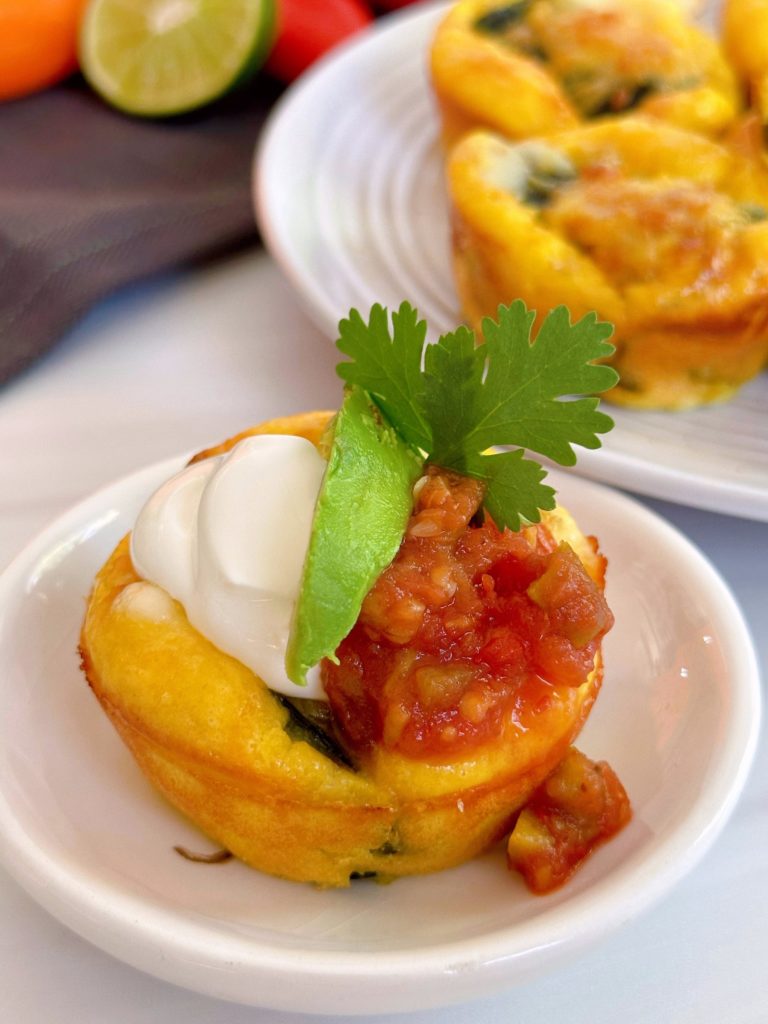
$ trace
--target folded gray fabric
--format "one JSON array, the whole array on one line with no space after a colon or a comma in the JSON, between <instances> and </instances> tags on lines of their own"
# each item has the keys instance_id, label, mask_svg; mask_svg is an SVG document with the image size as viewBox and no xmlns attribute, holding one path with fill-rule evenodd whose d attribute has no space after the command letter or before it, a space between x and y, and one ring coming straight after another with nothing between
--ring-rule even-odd
<instances>
[{"instance_id":1,"label":"folded gray fabric","mask_svg":"<svg viewBox=\"0 0 768 1024\"><path fill-rule=\"evenodd\" d=\"M0 384L50 348L92 303L119 287L143 277L220 252L256 234L251 198L251 163L258 132L280 88L266 77L253 80L246 90L193 115L157 122L131 118L109 109L77 79L54 90L0 106Z\"/></svg>"}]
</instances>

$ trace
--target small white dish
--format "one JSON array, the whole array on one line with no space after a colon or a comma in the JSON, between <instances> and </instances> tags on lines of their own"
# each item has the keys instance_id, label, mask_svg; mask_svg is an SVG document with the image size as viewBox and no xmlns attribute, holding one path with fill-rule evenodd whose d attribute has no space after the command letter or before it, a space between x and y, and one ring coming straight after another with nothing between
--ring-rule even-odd
<instances>
[{"instance_id":1,"label":"small white dish","mask_svg":"<svg viewBox=\"0 0 768 1024\"><path fill-rule=\"evenodd\" d=\"M260 141L255 170L256 205L263 238L323 332L336 339L338 322L353 306L365 312L375 301L394 309L407 298L429 322L433 337L455 327L461 316L450 267L450 231L435 110L427 75L427 49L444 4L421 4L384 21L336 51L292 88L278 105ZM745 386L730 403L682 413L641 412L615 407L608 409L617 424L601 450L581 453L578 473L642 493L698 507L768 521L768 373ZM710 2L705 17L714 22L719 4Z\"/></svg>"},{"instance_id":2,"label":"small white dish","mask_svg":"<svg viewBox=\"0 0 768 1024\"><path fill-rule=\"evenodd\" d=\"M726 586L703 556L673 528L628 498L572 476L552 474L564 502L588 531L597 534L610 561L608 595L618 621L605 646L607 669L602 693L578 743L582 749L613 764L632 798L635 818L617 838L600 849L565 887L548 897L533 897L507 869L499 849L455 870L380 886L364 881L342 891L321 891L261 875L234 861L216 865L190 863L173 852L175 844L209 852L213 845L150 789L95 701L79 671L76 645L86 596L95 573L153 488L180 466L173 459L118 481L77 506L38 537L0 577L0 854L9 871L40 904L82 936L129 964L182 986L232 1001L296 1011L338 1014L413 1010L490 994L540 972L624 923L656 900L697 863L725 823L745 780L756 743L761 706L756 661L745 624Z\"/></svg>"}]
</instances>

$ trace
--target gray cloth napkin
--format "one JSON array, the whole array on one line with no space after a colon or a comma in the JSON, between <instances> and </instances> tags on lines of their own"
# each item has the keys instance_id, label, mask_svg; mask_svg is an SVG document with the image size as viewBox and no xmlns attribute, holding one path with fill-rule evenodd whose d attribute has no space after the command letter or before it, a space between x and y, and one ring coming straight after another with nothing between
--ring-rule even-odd
<instances>
[{"instance_id":1,"label":"gray cloth napkin","mask_svg":"<svg viewBox=\"0 0 768 1024\"><path fill-rule=\"evenodd\" d=\"M111 111L77 79L44 93L0 106L0 385L50 348L91 304L119 287L143 277L220 252L256 235L251 196L251 163L258 132L280 87L267 77L258 77L240 92L199 113L164 121L144 121Z\"/></svg>"}]
</instances>

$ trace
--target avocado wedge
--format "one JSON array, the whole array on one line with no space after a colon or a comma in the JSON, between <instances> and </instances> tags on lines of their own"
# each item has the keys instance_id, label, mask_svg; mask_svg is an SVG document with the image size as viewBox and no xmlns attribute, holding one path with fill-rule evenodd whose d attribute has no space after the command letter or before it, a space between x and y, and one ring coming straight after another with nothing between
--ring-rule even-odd
<instances>
[{"instance_id":1,"label":"avocado wedge","mask_svg":"<svg viewBox=\"0 0 768 1024\"><path fill-rule=\"evenodd\" d=\"M364 598L379 575L393 559L401 543L412 506L412 486L423 470L424 457L402 440L364 390L356 386L349 389L334 422L328 464L316 505L311 535L286 653L286 671L292 682L306 686L306 671L324 658L334 659L336 647L354 626Z\"/></svg>"}]
</instances>

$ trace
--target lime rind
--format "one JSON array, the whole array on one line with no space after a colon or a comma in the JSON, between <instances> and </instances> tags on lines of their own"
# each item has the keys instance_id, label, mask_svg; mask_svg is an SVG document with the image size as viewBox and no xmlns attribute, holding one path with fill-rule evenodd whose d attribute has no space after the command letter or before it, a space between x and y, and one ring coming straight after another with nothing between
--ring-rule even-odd
<instances>
[{"instance_id":1,"label":"lime rind","mask_svg":"<svg viewBox=\"0 0 768 1024\"><path fill-rule=\"evenodd\" d=\"M82 23L80 38L81 70L93 88L110 104L126 112L141 116L154 117L178 115L210 103L246 81L263 63L272 46L276 25L276 0L153 0L91 0Z\"/></svg>"}]
</instances>

